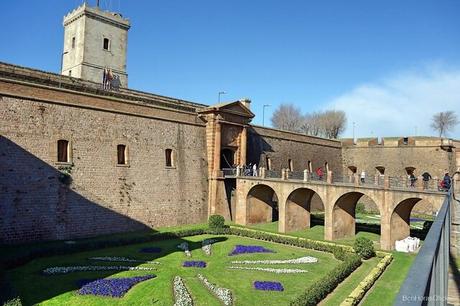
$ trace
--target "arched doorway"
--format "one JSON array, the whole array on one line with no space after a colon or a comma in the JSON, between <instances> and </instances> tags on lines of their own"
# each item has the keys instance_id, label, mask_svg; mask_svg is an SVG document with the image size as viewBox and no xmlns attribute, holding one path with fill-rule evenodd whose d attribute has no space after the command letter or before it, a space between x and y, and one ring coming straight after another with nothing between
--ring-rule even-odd
<instances>
[{"instance_id":1,"label":"arched doorway","mask_svg":"<svg viewBox=\"0 0 460 306\"><path fill-rule=\"evenodd\" d=\"M394 249L396 241L404 239L409 236L414 237L418 237L423 241L428 230L424 230L424 225L426 221L432 221L436 212L434 210L434 206L428 201L417 198L409 198L400 202L393 211L391 217L390 237L391 249Z\"/></svg>"},{"instance_id":2,"label":"arched doorway","mask_svg":"<svg viewBox=\"0 0 460 306\"><path fill-rule=\"evenodd\" d=\"M286 211L285 230L286 232L299 230L306 229L310 228L312 221L312 211L315 210L315 211L324 212L324 203L316 192L310 189L306 188L301 188L295 190L291 193L287 199L286 204Z\"/></svg>"},{"instance_id":3,"label":"arched doorway","mask_svg":"<svg viewBox=\"0 0 460 306\"><path fill-rule=\"evenodd\" d=\"M271 222L278 221L279 216L278 209L278 198L274 190L269 186L260 184L252 187L247 196L248 224L254 224Z\"/></svg>"},{"instance_id":4,"label":"arched doorway","mask_svg":"<svg viewBox=\"0 0 460 306\"><path fill-rule=\"evenodd\" d=\"M380 240L381 224L381 215L379 207L373 199L363 193L357 192L350 192L341 196L334 205L332 213L332 239L338 239L352 237L356 235L365 237L377 242Z\"/></svg>"},{"instance_id":5,"label":"arched doorway","mask_svg":"<svg viewBox=\"0 0 460 306\"><path fill-rule=\"evenodd\" d=\"M221 151L221 162L220 164L222 169L227 168L232 168L234 165L234 157L235 153L234 150L227 148L223 148Z\"/></svg>"}]
</instances>

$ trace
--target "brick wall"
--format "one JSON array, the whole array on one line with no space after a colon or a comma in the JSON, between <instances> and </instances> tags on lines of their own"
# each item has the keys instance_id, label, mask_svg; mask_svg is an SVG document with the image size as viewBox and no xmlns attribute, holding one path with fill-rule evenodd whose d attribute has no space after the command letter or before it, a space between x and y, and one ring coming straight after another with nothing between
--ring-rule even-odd
<instances>
[{"instance_id":1,"label":"brick wall","mask_svg":"<svg viewBox=\"0 0 460 306\"><path fill-rule=\"evenodd\" d=\"M207 168L204 125L193 124L195 115L189 114L191 123L170 121L118 113L3 96L1 100L0 117L0 185L1 191L0 220L0 242L7 242L55 239L66 239L118 232L205 221L207 216ZM57 142L60 138L70 141L71 164L57 164ZM63 166L71 167L73 181L68 187L60 182L57 168ZM117 144L125 144L128 149L128 165L117 166ZM165 151L168 147L174 150L175 166L168 169L165 165ZM90 104L92 98L75 95L69 102L83 99ZM48 91L50 98L58 95ZM182 120L186 114L179 114ZM155 114L156 110L152 108L151 113Z\"/></svg>"}]
</instances>

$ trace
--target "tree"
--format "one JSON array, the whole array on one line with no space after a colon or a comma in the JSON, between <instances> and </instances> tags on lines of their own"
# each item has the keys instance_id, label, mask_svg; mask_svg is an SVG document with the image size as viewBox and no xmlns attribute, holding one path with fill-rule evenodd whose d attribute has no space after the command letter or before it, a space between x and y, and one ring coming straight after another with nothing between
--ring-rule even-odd
<instances>
[{"instance_id":1,"label":"tree","mask_svg":"<svg viewBox=\"0 0 460 306\"><path fill-rule=\"evenodd\" d=\"M303 117L299 108L291 104L281 104L274 112L271 119L272 126L278 129L296 132L301 132L303 123Z\"/></svg>"},{"instance_id":2,"label":"tree","mask_svg":"<svg viewBox=\"0 0 460 306\"><path fill-rule=\"evenodd\" d=\"M339 111L333 110L331 111L327 111L322 114L322 128L324 136L331 139L337 139L340 134L345 130L346 120L346 115L344 111Z\"/></svg>"},{"instance_id":3,"label":"tree","mask_svg":"<svg viewBox=\"0 0 460 306\"><path fill-rule=\"evenodd\" d=\"M459 122L457 116L454 111L446 111L444 112L440 112L433 115L432 119L431 128L439 133L439 137L445 136L446 133L454 128Z\"/></svg>"}]
</instances>

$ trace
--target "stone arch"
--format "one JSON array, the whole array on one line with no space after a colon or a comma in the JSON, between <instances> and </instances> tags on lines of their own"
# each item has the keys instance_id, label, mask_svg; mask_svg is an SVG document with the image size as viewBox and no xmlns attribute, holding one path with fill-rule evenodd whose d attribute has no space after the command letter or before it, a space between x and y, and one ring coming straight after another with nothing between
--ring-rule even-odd
<instances>
[{"instance_id":1,"label":"stone arch","mask_svg":"<svg viewBox=\"0 0 460 306\"><path fill-rule=\"evenodd\" d=\"M291 192L286 201L286 209L285 216L286 220L285 225L285 232L293 231L310 228L310 217L312 209L312 205L322 205L324 211L324 203L319 194L313 190L308 188L299 188Z\"/></svg>"},{"instance_id":2,"label":"stone arch","mask_svg":"<svg viewBox=\"0 0 460 306\"><path fill-rule=\"evenodd\" d=\"M278 197L275 191L269 185L259 184L252 187L249 191L246 198L247 204L247 223L250 224L263 223L277 221L278 219Z\"/></svg>"},{"instance_id":3,"label":"stone arch","mask_svg":"<svg viewBox=\"0 0 460 306\"><path fill-rule=\"evenodd\" d=\"M372 200L377 207L382 216L382 211L381 207L377 201L371 196L367 194L360 192L354 192L348 192L339 196L337 200L333 202L334 204L332 211L332 239L337 239L347 237L351 237L355 235L356 219L355 214L356 206L359 200L364 196Z\"/></svg>"},{"instance_id":4,"label":"stone arch","mask_svg":"<svg viewBox=\"0 0 460 306\"><path fill-rule=\"evenodd\" d=\"M398 203L393 210L391 214L390 223L390 248L393 249L395 244L395 240L402 240L410 235L410 216L413 209L415 205L421 201L425 201L430 203L434 207L431 202L427 199L423 199L418 197L413 197L402 200Z\"/></svg>"}]
</instances>

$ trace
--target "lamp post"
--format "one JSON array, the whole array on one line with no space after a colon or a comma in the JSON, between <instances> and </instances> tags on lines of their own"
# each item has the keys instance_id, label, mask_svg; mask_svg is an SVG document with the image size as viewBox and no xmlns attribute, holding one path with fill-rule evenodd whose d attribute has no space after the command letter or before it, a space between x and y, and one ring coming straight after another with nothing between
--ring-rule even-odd
<instances>
[{"instance_id":1,"label":"lamp post","mask_svg":"<svg viewBox=\"0 0 460 306\"><path fill-rule=\"evenodd\" d=\"M264 104L263 107L263 121L262 125L264 126L265 111L266 106L267 107L268 107L272 106L268 104Z\"/></svg>"},{"instance_id":2,"label":"lamp post","mask_svg":"<svg viewBox=\"0 0 460 306\"><path fill-rule=\"evenodd\" d=\"M220 91L219 93L218 91L218 103L220 103L221 97L221 95L228 93L224 91Z\"/></svg>"},{"instance_id":3,"label":"lamp post","mask_svg":"<svg viewBox=\"0 0 460 306\"><path fill-rule=\"evenodd\" d=\"M60 72L62 75L63 63L63 59L64 55L69 53L68 51L64 51L61 56L61 63L60 67L61 65Z\"/></svg>"},{"instance_id":4,"label":"lamp post","mask_svg":"<svg viewBox=\"0 0 460 306\"><path fill-rule=\"evenodd\" d=\"M355 141L355 122L353 122L353 144Z\"/></svg>"}]
</instances>

